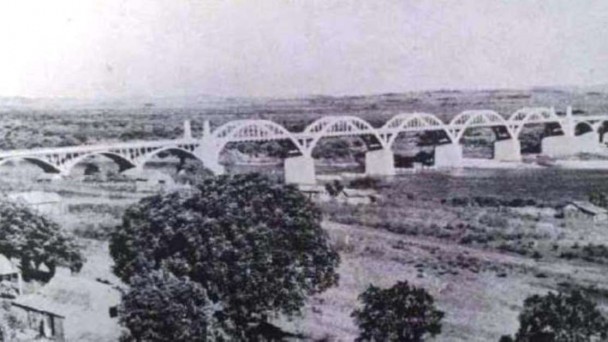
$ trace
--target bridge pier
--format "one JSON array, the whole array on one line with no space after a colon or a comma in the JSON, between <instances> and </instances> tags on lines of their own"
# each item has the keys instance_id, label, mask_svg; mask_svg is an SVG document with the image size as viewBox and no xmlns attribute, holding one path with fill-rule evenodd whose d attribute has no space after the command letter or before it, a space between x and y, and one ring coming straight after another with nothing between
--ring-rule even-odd
<instances>
[{"instance_id":1,"label":"bridge pier","mask_svg":"<svg viewBox=\"0 0 608 342\"><path fill-rule=\"evenodd\" d=\"M203 140L203 143L192 152L203 162L204 167L211 171L216 175L224 174L225 170L224 166L219 163L219 151L213 146L211 142Z\"/></svg>"},{"instance_id":2,"label":"bridge pier","mask_svg":"<svg viewBox=\"0 0 608 342\"><path fill-rule=\"evenodd\" d=\"M365 171L366 175L375 176L391 176L396 174L394 163L394 156L393 152L389 149L381 149L379 150L374 150L366 152L365 159Z\"/></svg>"},{"instance_id":3,"label":"bridge pier","mask_svg":"<svg viewBox=\"0 0 608 342\"><path fill-rule=\"evenodd\" d=\"M436 167L443 168L447 167L448 168L458 167L462 166L462 146L454 143L439 145L435 146L434 157L434 166Z\"/></svg>"},{"instance_id":4,"label":"bridge pier","mask_svg":"<svg viewBox=\"0 0 608 342\"><path fill-rule=\"evenodd\" d=\"M580 153L597 153L601 152L601 144L599 141L599 136L597 132L592 131L578 136L563 135L561 136L552 136L543 138L541 142L541 154L553 157L557 157L574 155Z\"/></svg>"},{"instance_id":5,"label":"bridge pier","mask_svg":"<svg viewBox=\"0 0 608 342\"><path fill-rule=\"evenodd\" d=\"M495 141L494 146L494 155L493 159L501 161L522 161L521 150L521 145L519 140L515 139L508 139L506 140L499 140Z\"/></svg>"},{"instance_id":6,"label":"bridge pier","mask_svg":"<svg viewBox=\"0 0 608 342\"><path fill-rule=\"evenodd\" d=\"M285 182L289 184L316 184L316 177L315 172L314 159L310 156L306 156L302 156L292 157L284 159L284 164Z\"/></svg>"}]
</instances>

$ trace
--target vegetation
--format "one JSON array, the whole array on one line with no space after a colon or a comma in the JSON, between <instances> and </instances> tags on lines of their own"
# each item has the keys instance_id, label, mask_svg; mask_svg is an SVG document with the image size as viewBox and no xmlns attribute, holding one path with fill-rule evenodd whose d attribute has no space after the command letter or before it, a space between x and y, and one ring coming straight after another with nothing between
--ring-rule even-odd
<instances>
[{"instance_id":1,"label":"vegetation","mask_svg":"<svg viewBox=\"0 0 608 342\"><path fill-rule=\"evenodd\" d=\"M356 341L391 341L414 342L423 341L426 335L435 336L441 332L441 322L445 313L436 309L433 298L425 289L411 286L406 282L399 282L389 289L381 289L372 285L365 291L359 297L363 304L363 308L355 310L352 314L360 330L360 334Z\"/></svg>"},{"instance_id":2,"label":"vegetation","mask_svg":"<svg viewBox=\"0 0 608 342\"><path fill-rule=\"evenodd\" d=\"M532 342L570 342L575 341L588 342L608 339L608 321L597 308L596 304L583 295L581 291L573 291L569 294L559 293L555 294L551 292L544 296L534 295L525 299L523 310L519 317L520 327L514 339L504 336L501 341Z\"/></svg>"},{"instance_id":3,"label":"vegetation","mask_svg":"<svg viewBox=\"0 0 608 342\"><path fill-rule=\"evenodd\" d=\"M47 266L52 276L57 266L69 267L73 271L79 271L83 265L85 260L74 238L62 230L59 225L34 211L22 204L3 200L0 204L0 252L9 258L17 258L21 260L21 269L24 277L35 275L43 264Z\"/></svg>"},{"instance_id":4,"label":"vegetation","mask_svg":"<svg viewBox=\"0 0 608 342\"><path fill-rule=\"evenodd\" d=\"M600 207L607 208L608 206L608 199L604 193L598 192L591 192L588 197L590 202L595 205Z\"/></svg>"},{"instance_id":5,"label":"vegetation","mask_svg":"<svg viewBox=\"0 0 608 342\"><path fill-rule=\"evenodd\" d=\"M320 226L321 212L294 187L272 182L264 176L249 174L236 176L223 176L206 180L192 191L178 192L150 197L127 209L122 223L111 235L110 252L115 262L114 272L128 283L133 284L136 275L140 275L164 268L179 279L188 278L202 287L212 303L220 308L213 316L233 339L243 339L248 332L279 314L292 315L299 313L307 297L337 284L338 280L336 272L340 256L330 247L327 235Z\"/></svg>"},{"instance_id":6,"label":"vegetation","mask_svg":"<svg viewBox=\"0 0 608 342\"><path fill-rule=\"evenodd\" d=\"M158 270L147 274L134 276L131 282L131 290L123 296L120 317L121 324L128 328L128 333L122 337L122 341L141 341L176 342L205 341L218 338L222 336L213 336L212 311L212 306L204 290L201 285L186 278L179 279L171 273L164 270Z\"/></svg>"}]
</instances>

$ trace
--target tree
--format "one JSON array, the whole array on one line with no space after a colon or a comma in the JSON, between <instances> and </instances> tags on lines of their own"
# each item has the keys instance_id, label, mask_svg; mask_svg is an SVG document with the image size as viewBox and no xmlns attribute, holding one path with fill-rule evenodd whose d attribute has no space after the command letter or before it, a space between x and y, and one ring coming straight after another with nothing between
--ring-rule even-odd
<instances>
[{"instance_id":1,"label":"tree","mask_svg":"<svg viewBox=\"0 0 608 342\"><path fill-rule=\"evenodd\" d=\"M85 163L84 175L87 176L88 176L100 173L100 169L98 165L93 163L87 163L86 165Z\"/></svg>"},{"instance_id":2,"label":"tree","mask_svg":"<svg viewBox=\"0 0 608 342\"><path fill-rule=\"evenodd\" d=\"M356 341L393 341L414 342L423 341L424 336L428 334L434 336L441 332L441 321L444 316L443 312L436 309L433 298L425 289L411 286L406 281L399 282L389 289L381 289L372 285L360 295L359 299L363 302L363 308L355 310L351 315L359 327L360 334Z\"/></svg>"},{"instance_id":3,"label":"tree","mask_svg":"<svg viewBox=\"0 0 608 342\"><path fill-rule=\"evenodd\" d=\"M121 308L119 314L121 324L128 328L129 334L122 336L122 341L142 341L173 342L208 341L213 337L220 338L222 336L213 336L212 307L209 302L206 292L201 285L188 279L187 277L180 279L165 270L160 269L144 275L133 276L130 290L123 296Z\"/></svg>"},{"instance_id":4,"label":"tree","mask_svg":"<svg viewBox=\"0 0 608 342\"><path fill-rule=\"evenodd\" d=\"M230 332L235 340L241 338L256 325L266 322L269 317L281 313L287 315L297 314L309 295L321 292L337 283L338 254L330 247L326 232L320 227L321 213L315 205L294 187L272 182L267 178L254 174L208 178L192 190L158 195L147 198L126 210L122 223L111 235L110 252L115 262L114 272L126 282L131 284L133 276L164 267L178 278L187 277L202 286L211 302L223 306L214 316L224 326L235 327Z\"/></svg>"},{"instance_id":5,"label":"tree","mask_svg":"<svg viewBox=\"0 0 608 342\"><path fill-rule=\"evenodd\" d=\"M525 299L523 310L519 317L520 327L515 337L515 342L569 342L573 341L582 342L604 340L608 337L608 321L597 308L596 304L588 299L579 291L573 291L569 294L559 293L555 294L551 292L544 296L534 295Z\"/></svg>"},{"instance_id":6,"label":"tree","mask_svg":"<svg viewBox=\"0 0 608 342\"><path fill-rule=\"evenodd\" d=\"M33 271L38 270L42 264L46 265L53 274L57 266L67 266L73 271L79 271L83 265L85 260L74 238L61 229L58 224L35 212L23 204L7 201L0 201L0 252L9 258L19 258L21 262L21 270L25 276L31 275Z\"/></svg>"}]
</instances>

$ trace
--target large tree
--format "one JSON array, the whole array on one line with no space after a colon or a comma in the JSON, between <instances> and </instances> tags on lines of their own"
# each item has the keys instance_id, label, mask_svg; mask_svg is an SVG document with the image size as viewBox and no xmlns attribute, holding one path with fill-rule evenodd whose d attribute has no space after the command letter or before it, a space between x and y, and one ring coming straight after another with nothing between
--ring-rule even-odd
<instances>
[{"instance_id":1,"label":"large tree","mask_svg":"<svg viewBox=\"0 0 608 342\"><path fill-rule=\"evenodd\" d=\"M20 258L22 272L27 276L44 264L49 268L52 274L57 266L69 267L73 271L79 271L85 260L74 237L62 230L58 224L38 213L22 203L7 201L0 201L0 253L10 258Z\"/></svg>"},{"instance_id":2,"label":"large tree","mask_svg":"<svg viewBox=\"0 0 608 342\"><path fill-rule=\"evenodd\" d=\"M176 192L150 197L127 209L122 223L111 235L110 252L115 261L114 272L129 284L133 276L164 268L179 278L186 277L201 285L210 301L222 307L214 315L223 325L234 327L231 332L235 339L241 337L254 326L263 323L271 316L279 313L290 315L297 314L309 295L321 292L338 282L336 270L339 260L338 254L330 247L326 232L320 226L321 214L317 207L294 187L273 182L257 173L248 175L222 176L205 180L193 190Z\"/></svg>"}]
</instances>

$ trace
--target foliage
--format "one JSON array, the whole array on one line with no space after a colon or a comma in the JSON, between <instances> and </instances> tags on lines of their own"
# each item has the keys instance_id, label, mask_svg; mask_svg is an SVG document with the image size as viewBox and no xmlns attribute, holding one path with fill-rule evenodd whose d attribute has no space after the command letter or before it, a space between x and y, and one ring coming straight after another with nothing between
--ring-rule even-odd
<instances>
[{"instance_id":1,"label":"foliage","mask_svg":"<svg viewBox=\"0 0 608 342\"><path fill-rule=\"evenodd\" d=\"M100 169L98 165L93 163L87 163L86 165L85 163L84 175L87 176L97 174L100 172Z\"/></svg>"},{"instance_id":2,"label":"foliage","mask_svg":"<svg viewBox=\"0 0 608 342\"><path fill-rule=\"evenodd\" d=\"M186 184L200 184L206 179L214 175L205 167L201 161L191 158L185 158L180 165L178 174L177 175L175 181L179 183Z\"/></svg>"},{"instance_id":3,"label":"foliage","mask_svg":"<svg viewBox=\"0 0 608 342\"><path fill-rule=\"evenodd\" d=\"M21 262L21 269L25 277L38 270L42 264L46 265L52 274L57 266L67 266L73 271L79 271L83 265L85 260L73 236L69 235L60 228L58 224L35 212L23 204L3 200L0 204L0 252L9 258L19 258Z\"/></svg>"},{"instance_id":4,"label":"foliage","mask_svg":"<svg viewBox=\"0 0 608 342\"><path fill-rule=\"evenodd\" d=\"M603 208L607 208L608 206L608 200L605 194L600 192L591 192L588 196L590 202L595 205Z\"/></svg>"},{"instance_id":5,"label":"foliage","mask_svg":"<svg viewBox=\"0 0 608 342\"><path fill-rule=\"evenodd\" d=\"M368 176L357 178L349 182L349 187L357 189L378 189L380 185L380 183L379 179Z\"/></svg>"},{"instance_id":6,"label":"foliage","mask_svg":"<svg viewBox=\"0 0 608 342\"><path fill-rule=\"evenodd\" d=\"M410 342L422 341L425 335L435 336L441 332L441 321L444 316L443 312L436 309L433 298L425 289L412 286L405 282L399 282L389 289L381 289L372 285L358 297L364 304L362 309L355 310L352 314L360 330L360 334L356 341L399 341Z\"/></svg>"},{"instance_id":7,"label":"foliage","mask_svg":"<svg viewBox=\"0 0 608 342\"><path fill-rule=\"evenodd\" d=\"M214 337L213 324L213 312L205 291L200 284L192 281L185 277L181 279L164 270L158 270L147 274L133 277L130 290L123 296L119 314L121 324L128 328L128 332L122 336L121 341L144 341L173 342L206 341Z\"/></svg>"},{"instance_id":8,"label":"foliage","mask_svg":"<svg viewBox=\"0 0 608 342\"><path fill-rule=\"evenodd\" d=\"M236 328L231 332L237 338L251 326L266 321L268 316L280 313L291 315L298 313L308 295L321 292L338 282L336 270L340 257L330 246L326 232L320 226L321 214L317 207L294 187L274 182L255 173L206 179L192 191L176 192L150 197L127 209L121 225L111 235L110 252L115 261L114 272L129 284L133 275L165 267L178 278L187 277L203 286L211 302L222 304L222 310L214 316L225 325L230 321Z\"/></svg>"},{"instance_id":9,"label":"foliage","mask_svg":"<svg viewBox=\"0 0 608 342\"><path fill-rule=\"evenodd\" d=\"M334 180L333 182L325 184L325 188L329 195L333 197L337 197L338 195L344 191L344 187L342 183L338 180Z\"/></svg>"},{"instance_id":10,"label":"foliage","mask_svg":"<svg viewBox=\"0 0 608 342\"><path fill-rule=\"evenodd\" d=\"M562 342L580 341L580 342L604 340L608 337L608 320L601 313L594 302L590 301L582 292L575 290L569 294L549 292L546 296L534 295L525 299L523 310L519 317L520 327L515 336L515 342L534 342L539 341Z\"/></svg>"}]
</instances>

